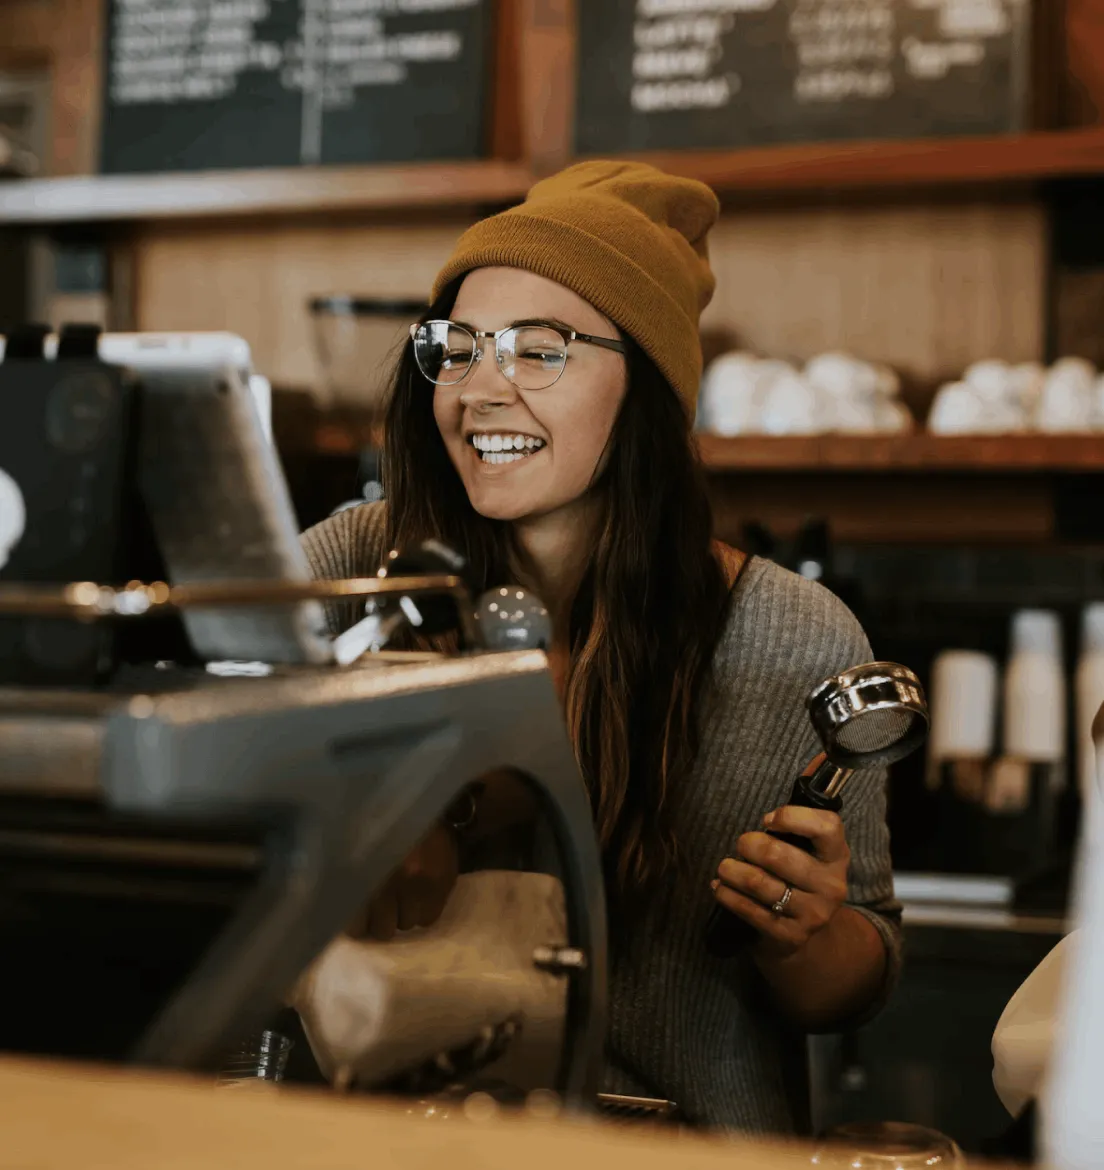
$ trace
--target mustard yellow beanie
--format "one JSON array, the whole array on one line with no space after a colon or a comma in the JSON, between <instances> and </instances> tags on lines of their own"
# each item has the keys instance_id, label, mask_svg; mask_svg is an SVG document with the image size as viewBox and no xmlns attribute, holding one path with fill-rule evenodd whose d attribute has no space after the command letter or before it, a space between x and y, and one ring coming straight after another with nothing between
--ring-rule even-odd
<instances>
[{"instance_id":1,"label":"mustard yellow beanie","mask_svg":"<svg viewBox=\"0 0 1104 1170\"><path fill-rule=\"evenodd\" d=\"M698 181L675 177L643 163L588 160L534 185L524 203L480 222L465 232L434 284L433 299L454 279L480 267L503 266L520 268L552 280L579 294L640 344L674 388L691 419L695 412L702 367L698 322L716 284L708 261L706 237L720 210L713 190Z\"/></svg>"}]
</instances>

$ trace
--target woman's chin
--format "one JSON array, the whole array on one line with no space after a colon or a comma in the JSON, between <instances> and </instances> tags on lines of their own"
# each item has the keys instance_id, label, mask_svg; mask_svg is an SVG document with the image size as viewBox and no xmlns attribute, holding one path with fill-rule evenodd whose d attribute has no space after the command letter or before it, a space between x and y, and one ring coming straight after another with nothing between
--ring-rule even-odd
<instances>
[{"instance_id":1,"label":"woman's chin","mask_svg":"<svg viewBox=\"0 0 1104 1170\"><path fill-rule=\"evenodd\" d=\"M516 498L511 499L508 493L490 492L482 492L477 494L469 493L469 500L474 510L481 516L487 519L503 522L513 522L520 521L531 515L535 510Z\"/></svg>"},{"instance_id":2,"label":"woman's chin","mask_svg":"<svg viewBox=\"0 0 1104 1170\"><path fill-rule=\"evenodd\" d=\"M469 500L474 510L484 518L501 522L518 522L548 510L549 502L533 491L520 491L517 483L489 483L485 479L481 482L469 482L465 484Z\"/></svg>"}]
</instances>

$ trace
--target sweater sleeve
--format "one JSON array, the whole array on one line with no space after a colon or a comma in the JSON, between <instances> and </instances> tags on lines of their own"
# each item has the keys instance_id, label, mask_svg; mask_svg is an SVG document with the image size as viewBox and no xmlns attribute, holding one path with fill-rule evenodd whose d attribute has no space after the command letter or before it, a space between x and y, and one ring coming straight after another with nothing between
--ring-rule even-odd
<instances>
[{"instance_id":1,"label":"sweater sleeve","mask_svg":"<svg viewBox=\"0 0 1104 1170\"><path fill-rule=\"evenodd\" d=\"M387 516L385 502L376 501L341 511L307 530L300 539L315 578L330 580L374 575L385 559ZM363 613L363 602L341 601L326 605L330 634L336 634L352 625Z\"/></svg>"}]
</instances>

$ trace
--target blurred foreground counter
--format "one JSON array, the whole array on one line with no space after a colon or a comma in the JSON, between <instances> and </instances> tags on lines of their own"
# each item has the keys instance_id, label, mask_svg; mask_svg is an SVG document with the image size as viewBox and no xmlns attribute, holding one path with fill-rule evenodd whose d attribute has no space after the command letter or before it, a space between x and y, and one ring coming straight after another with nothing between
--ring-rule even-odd
<instances>
[{"instance_id":1,"label":"blurred foreground counter","mask_svg":"<svg viewBox=\"0 0 1104 1170\"><path fill-rule=\"evenodd\" d=\"M336 1098L305 1090L227 1091L193 1081L80 1067L6 1061L0 1064L0 1167L70 1170L76 1166L109 1166L116 1170L146 1170L150 1166L282 1170L344 1168L369 1164L376 1170L444 1165L453 1170L558 1170L565 1166L586 1170L629 1164L636 1170L712 1170L788 1170L837 1162L814 1161L813 1147L773 1145L644 1130L598 1121L565 1121L524 1116L434 1121L407 1115L401 1106L357 1097Z\"/></svg>"}]
</instances>

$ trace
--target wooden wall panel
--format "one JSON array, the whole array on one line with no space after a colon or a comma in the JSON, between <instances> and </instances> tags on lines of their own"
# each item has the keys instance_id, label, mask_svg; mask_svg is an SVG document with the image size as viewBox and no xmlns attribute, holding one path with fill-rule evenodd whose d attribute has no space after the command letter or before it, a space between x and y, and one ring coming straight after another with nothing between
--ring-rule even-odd
<instances>
[{"instance_id":1,"label":"wooden wall panel","mask_svg":"<svg viewBox=\"0 0 1104 1170\"><path fill-rule=\"evenodd\" d=\"M867 359L890 363L912 381L922 399L938 381L957 376L969 362L985 357L1025 360L1040 358L1044 351L1047 235L1043 208L1034 202L1004 204L981 202L895 206L839 206L733 211L723 217L712 238L711 257L718 281L716 297L703 318L703 327L729 334L743 346L765 356L802 360L826 350L843 349Z\"/></svg>"},{"instance_id":2,"label":"wooden wall panel","mask_svg":"<svg viewBox=\"0 0 1104 1170\"><path fill-rule=\"evenodd\" d=\"M45 65L50 61L56 29L55 0L0 0L0 66Z\"/></svg>"},{"instance_id":3,"label":"wooden wall panel","mask_svg":"<svg viewBox=\"0 0 1104 1170\"><path fill-rule=\"evenodd\" d=\"M1054 283L1054 347L1058 354L1083 357L1104 368L1104 267L1093 267L1082 270L1062 270L1056 273Z\"/></svg>"},{"instance_id":4,"label":"wooden wall panel","mask_svg":"<svg viewBox=\"0 0 1104 1170\"><path fill-rule=\"evenodd\" d=\"M319 376L307 305L312 296L339 293L370 296L426 297L433 279L469 220L442 222L391 224L287 224L244 228L239 225L146 228L133 243L136 327L145 330L232 330L250 340L258 369L281 386L315 387Z\"/></svg>"},{"instance_id":5,"label":"wooden wall panel","mask_svg":"<svg viewBox=\"0 0 1104 1170\"><path fill-rule=\"evenodd\" d=\"M91 174L97 169L98 161L102 73L101 62L105 0L0 0L0 65L49 67L52 89L52 157L48 160L48 173L55 175Z\"/></svg>"},{"instance_id":6,"label":"wooden wall panel","mask_svg":"<svg viewBox=\"0 0 1104 1170\"><path fill-rule=\"evenodd\" d=\"M554 173L569 161L573 144L574 84L576 61L575 28L575 0L517 0L523 16L520 26L520 112L524 130L526 157L539 174Z\"/></svg>"},{"instance_id":7,"label":"wooden wall panel","mask_svg":"<svg viewBox=\"0 0 1104 1170\"><path fill-rule=\"evenodd\" d=\"M106 0L54 0L55 28L52 71L53 83L53 155L51 172L56 175L86 175L98 171L102 92L102 53Z\"/></svg>"},{"instance_id":8,"label":"wooden wall panel","mask_svg":"<svg viewBox=\"0 0 1104 1170\"><path fill-rule=\"evenodd\" d=\"M716 230L711 255L718 279L717 294L705 317L704 325L762 354L802 360L824 350L842 348L900 369L916 385L921 400L938 381L956 376L970 361L989 356L1021 361L1043 355L1046 240L1042 210L1034 204L977 204L909 207L850 207L726 213ZM260 368L282 384L308 386L317 376L305 302L313 295L335 292L423 295L467 220L421 223L147 227L135 242L136 322L143 329L233 329L252 341Z\"/></svg>"},{"instance_id":9,"label":"wooden wall panel","mask_svg":"<svg viewBox=\"0 0 1104 1170\"><path fill-rule=\"evenodd\" d=\"M1104 117L1104 7L1099 0L1065 0L1067 72L1065 82L1063 117L1065 124L1078 125L1099 123Z\"/></svg>"}]
</instances>

